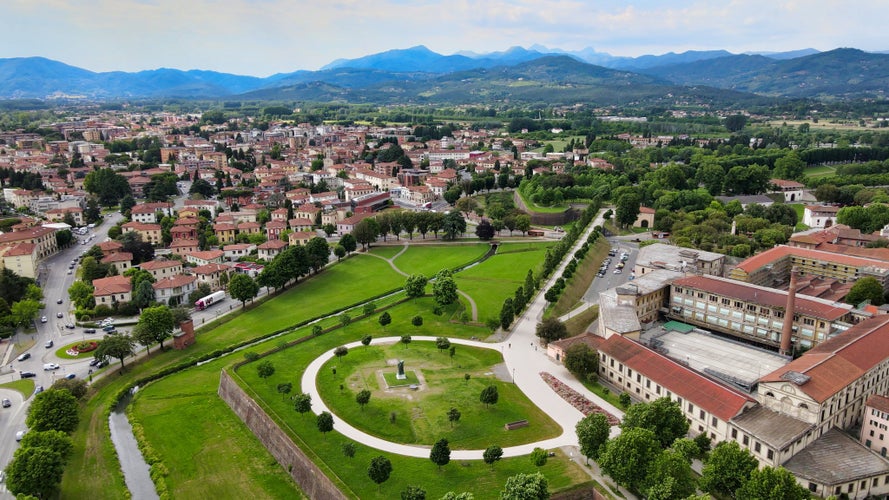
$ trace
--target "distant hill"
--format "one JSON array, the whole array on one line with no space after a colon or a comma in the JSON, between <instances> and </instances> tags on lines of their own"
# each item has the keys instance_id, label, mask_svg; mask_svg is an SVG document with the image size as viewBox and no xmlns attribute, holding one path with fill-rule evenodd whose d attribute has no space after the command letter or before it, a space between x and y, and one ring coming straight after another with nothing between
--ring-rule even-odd
<instances>
[{"instance_id":1,"label":"distant hill","mask_svg":"<svg viewBox=\"0 0 889 500\"><path fill-rule=\"evenodd\" d=\"M889 84L889 55L869 53L854 49L836 49L802 57L784 60L778 60L758 55L734 55L715 59L640 70L646 74L659 77L680 85L705 85L760 94L790 97L845 97L884 96Z\"/></svg>"},{"instance_id":2,"label":"distant hill","mask_svg":"<svg viewBox=\"0 0 889 500\"><path fill-rule=\"evenodd\" d=\"M590 48L570 53L538 46L527 49L515 46L505 51L482 54L466 52L448 57L420 46L334 62L321 70L280 73L264 78L198 70L159 69L137 72L93 72L41 57L0 59L0 99L86 98L91 99L168 98L224 98L241 95L256 99L338 100L379 103L416 102L474 103L505 100L545 103L590 102L604 104L631 104L637 102L656 102L666 105L686 98L691 102L721 102L731 96L738 103L756 101L750 93L775 97L834 99L841 98L884 97L889 84L889 54L868 53L855 49L840 49L819 53L813 49L765 55L750 54L734 55L724 51L694 51L630 58L610 56ZM590 59L603 62L591 65Z\"/></svg>"}]
</instances>

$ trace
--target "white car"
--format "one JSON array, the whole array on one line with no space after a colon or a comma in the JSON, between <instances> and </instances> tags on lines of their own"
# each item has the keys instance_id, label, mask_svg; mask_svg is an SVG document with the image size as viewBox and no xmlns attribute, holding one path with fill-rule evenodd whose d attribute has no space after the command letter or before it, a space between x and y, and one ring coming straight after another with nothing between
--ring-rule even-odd
<instances>
[{"instance_id":1,"label":"white car","mask_svg":"<svg viewBox=\"0 0 889 500\"><path fill-rule=\"evenodd\" d=\"M50 371L59 369L60 367L58 364L54 363L45 363L43 366L44 371Z\"/></svg>"},{"instance_id":2,"label":"white car","mask_svg":"<svg viewBox=\"0 0 889 500\"><path fill-rule=\"evenodd\" d=\"M40 320L42 324L43 323L47 323L47 321L48 321L46 316L42 316Z\"/></svg>"}]
</instances>

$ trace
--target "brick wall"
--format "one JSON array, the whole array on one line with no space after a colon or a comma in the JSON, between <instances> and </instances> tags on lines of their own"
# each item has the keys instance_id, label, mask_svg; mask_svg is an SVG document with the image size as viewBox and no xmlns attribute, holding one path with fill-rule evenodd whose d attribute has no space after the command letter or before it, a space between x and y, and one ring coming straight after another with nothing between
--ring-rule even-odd
<instances>
[{"instance_id":1,"label":"brick wall","mask_svg":"<svg viewBox=\"0 0 889 500\"><path fill-rule=\"evenodd\" d=\"M224 369L221 376L218 394L247 426L274 457L281 466L290 471L291 476L308 497L314 499L348 499L334 484L297 446L275 422L265 413L261 407L240 388Z\"/></svg>"}]
</instances>

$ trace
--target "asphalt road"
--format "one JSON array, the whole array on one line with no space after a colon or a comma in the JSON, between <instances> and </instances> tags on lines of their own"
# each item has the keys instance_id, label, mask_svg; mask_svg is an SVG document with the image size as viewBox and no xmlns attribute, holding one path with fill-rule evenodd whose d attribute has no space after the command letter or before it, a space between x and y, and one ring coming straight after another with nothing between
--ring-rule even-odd
<instances>
[{"instance_id":1,"label":"asphalt road","mask_svg":"<svg viewBox=\"0 0 889 500\"><path fill-rule=\"evenodd\" d=\"M629 281L632 273L639 250L637 244L618 240L614 238L608 238L612 248L617 250L616 255L611 257L612 261L603 277L596 277L591 284L584 296L583 301L589 304L597 304L600 292L619 286ZM625 262L625 266L620 274L614 274L617 265L620 261L620 256L622 251L627 251L629 254L628 260Z\"/></svg>"},{"instance_id":2,"label":"asphalt road","mask_svg":"<svg viewBox=\"0 0 889 500\"><path fill-rule=\"evenodd\" d=\"M89 360L76 361L58 358L54 353L57 348L73 341L101 336L85 334L82 328L69 329L64 326L75 322L67 291L75 279L75 273L68 274L70 262L91 246L107 239L107 230L121 219L119 212L106 215L102 225L83 236L75 235L77 242L45 260L40 266L39 278L44 294L45 309L40 311L36 323L36 333L25 334L17 333L12 342L34 341L34 345L27 352L31 354L30 359L21 362L14 358L8 359L2 367L0 384L20 379L20 371L30 371L35 373L35 386L50 387L57 378L73 373L78 378L89 377ZM0 389L0 398L9 398L12 402L11 408L0 408L0 468L5 468L18 446L14 436L18 431L26 429L25 420L32 394L25 398L15 391ZM44 363L57 363L61 368L53 371L43 371ZM12 498L5 490L5 485L0 485L3 498ZM46 348L45 343L51 339L55 345L51 348ZM90 234L95 236L83 246L80 242L89 238ZM39 322L42 315L48 319L46 323ZM56 304L61 297L63 304ZM58 312L62 314L62 318L57 317Z\"/></svg>"}]
</instances>

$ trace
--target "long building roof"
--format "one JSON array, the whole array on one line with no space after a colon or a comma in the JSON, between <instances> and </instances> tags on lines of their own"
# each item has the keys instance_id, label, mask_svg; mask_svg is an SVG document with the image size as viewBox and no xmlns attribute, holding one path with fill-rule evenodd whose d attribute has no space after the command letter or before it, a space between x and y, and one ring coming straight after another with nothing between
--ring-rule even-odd
<instances>
[{"instance_id":1,"label":"long building roof","mask_svg":"<svg viewBox=\"0 0 889 500\"><path fill-rule=\"evenodd\" d=\"M889 263L878 260L797 247L780 245L748 258L741 262L737 267L745 272L750 273L785 257L792 256L854 267L873 267L885 269L889 269Z\"/></svg>"}]
</instances>

